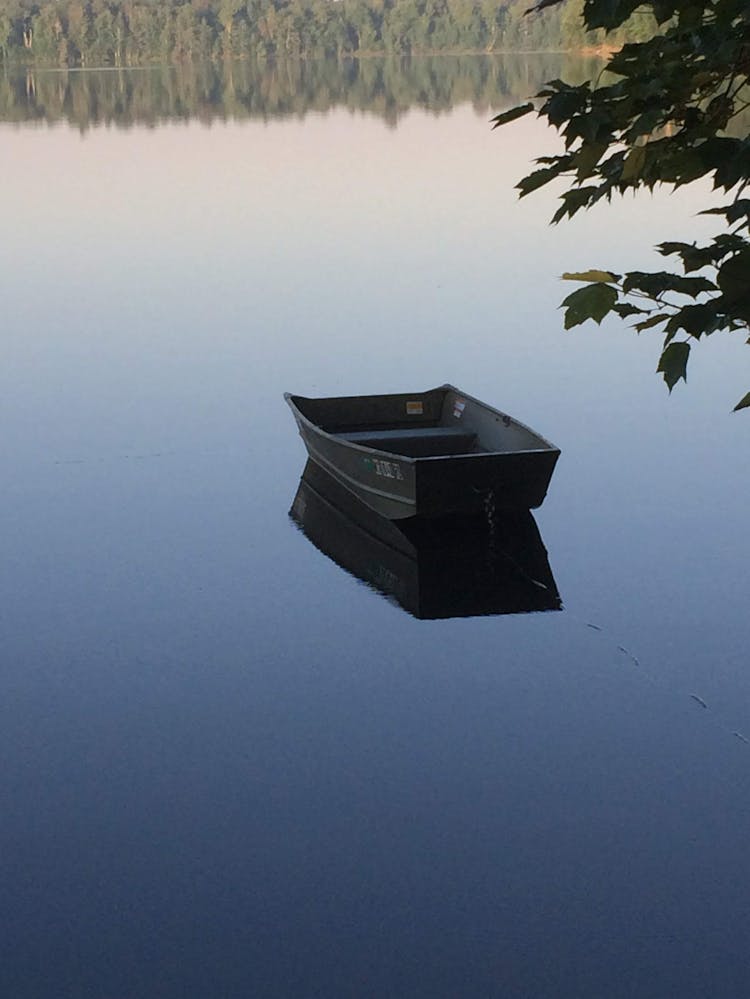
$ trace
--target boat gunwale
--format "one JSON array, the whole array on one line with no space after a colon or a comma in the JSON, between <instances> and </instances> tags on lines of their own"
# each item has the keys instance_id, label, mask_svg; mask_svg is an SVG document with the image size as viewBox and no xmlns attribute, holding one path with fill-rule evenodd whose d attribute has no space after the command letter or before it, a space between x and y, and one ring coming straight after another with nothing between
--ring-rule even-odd
<instances>
[{"instance_id":1,"label":"boat gunwale","mask_svg":"<svg viewBox=\"0 0 750 999\"><path fill-rule=\"evenodd\" d=\"M448 383L444 384L417 394L424 394L441 389L453 392L490 412L502 420L507 420L528 433L542 443L543 447L500 451L485 451L451 455L437 455L413 457L370 447L346 440L334 433L326 431L303 413L295 403L296 398L318 401L322 398L332 401L349 398L363 398L360 396L304 397L285 392L284 398L297 419L301 421L316 434L349 449L355 449L365 454L386 455L411 464L426 461L440 461L492 457L516 454L539 454L560 453L560 449L526 424ZM374 396L378 398L402 395L406 393L386 393Z\"/></svg>"}]
</instances>

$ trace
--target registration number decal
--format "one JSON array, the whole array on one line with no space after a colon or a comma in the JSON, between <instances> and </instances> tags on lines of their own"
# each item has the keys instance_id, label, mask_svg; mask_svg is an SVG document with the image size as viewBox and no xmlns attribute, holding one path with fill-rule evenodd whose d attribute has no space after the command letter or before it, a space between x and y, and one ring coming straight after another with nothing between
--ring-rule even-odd
<instances>
[{"instance_id":1,"label":"registration number decal","mask_svg":"<svg viewBox=\"0 0 750 999\"><path fill-rule=\"evenodd\" d=\"M375 472L376 475L386 478L400 480L405 479L399 463L378 459L365 458L364 461L365 465Z\"/></svg>"}]
</instances>

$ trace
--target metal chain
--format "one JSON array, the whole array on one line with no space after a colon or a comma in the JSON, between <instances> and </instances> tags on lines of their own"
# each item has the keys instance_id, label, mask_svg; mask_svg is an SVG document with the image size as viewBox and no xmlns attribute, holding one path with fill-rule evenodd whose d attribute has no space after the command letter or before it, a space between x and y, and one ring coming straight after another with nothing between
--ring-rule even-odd
<instances>
[{"instance_id":1,"label":"metal chain","mask_svg":"<svg viewBox=\"0 0 750 999\"><path fill-rule=\"evenodd\" d=\"M489 562L496 553L497 539L497 504L494 489L491 488L486 491L483 501L484 510L488 529L488 550Z\"/></svg>"}]
</instances>

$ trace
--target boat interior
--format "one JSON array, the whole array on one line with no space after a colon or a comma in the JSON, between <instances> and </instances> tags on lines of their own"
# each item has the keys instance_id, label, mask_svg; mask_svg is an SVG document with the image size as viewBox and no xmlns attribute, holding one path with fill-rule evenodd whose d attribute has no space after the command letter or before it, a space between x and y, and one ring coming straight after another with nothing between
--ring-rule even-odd
<instances>
[{"instance_id":1,"label":"boat interior","mask_svg":"<svg viewBox=\"0 0 750 999\"><path fill-rule=\"evenodd\" d=\"M527 428L508 417L472 399L468 399L451 387L444 386L424 393L321 399L310 399L294 396L290 399L305 417L325 432L351 443L399 456L417 458L548 449L549 445Z\"/></svg>"},{"instance_id":2,"label":"boat interior","mask_svg":"<svg viewBox=\"0 0 750 999\"><path fill-rule=\"evenodd\" d=\"M413 427L390 429L378 429L336 432L337 436L349 442L401 456L414 457L429 457L476 453L486 450L479 445L477 433L463 431L460 427Z\"/></svg>"}]
</instances>

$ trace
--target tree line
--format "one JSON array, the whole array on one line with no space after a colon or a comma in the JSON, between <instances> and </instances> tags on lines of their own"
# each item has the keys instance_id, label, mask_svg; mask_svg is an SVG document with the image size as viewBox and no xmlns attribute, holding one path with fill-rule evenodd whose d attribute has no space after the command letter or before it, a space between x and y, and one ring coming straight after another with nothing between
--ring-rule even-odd
<instances>
[{"instance_id":1,"label":"tree line","mask_svg":"<svg viewBox=\"0 0 750 999\"><path fill-rule=\"evenodd\" d=\"M600 44L604 37L602 31L587 31L582 18L583 0L574 0L543 18L524 16L529 0L389 0L0 0L0 60L61 66L136 66L151 62L201 60L220 58L309 58L469 51L483 52L579 49ZM637 12L620 33L622 40L653 30L653 20ZM619 38L608 36L608 44L616 44Z\"/></svg>"}]
</instances>

